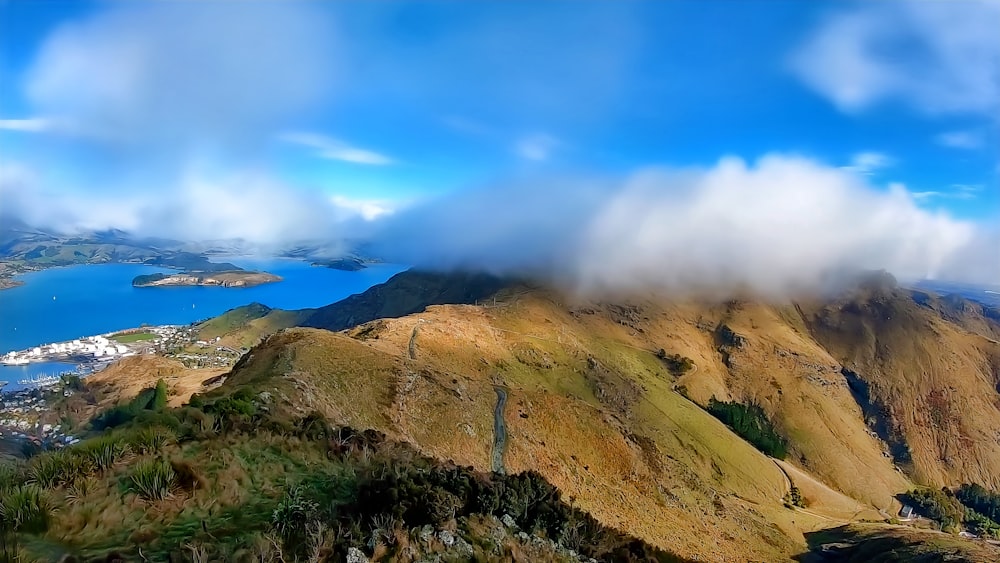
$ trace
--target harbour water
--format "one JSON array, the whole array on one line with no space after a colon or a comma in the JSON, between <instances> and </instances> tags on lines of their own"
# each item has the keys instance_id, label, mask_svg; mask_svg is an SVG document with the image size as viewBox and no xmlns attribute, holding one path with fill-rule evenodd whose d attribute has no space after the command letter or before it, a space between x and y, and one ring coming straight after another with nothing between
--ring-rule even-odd
<instances>
[{"instance_id":1,"label":"harbour water","mask_svg":"<svg viewBox=\"0 0 1000 563\"><path fill-rule=\"evenodd\" d=\"M88 265L49 269L20 276L25 285L0 291L0 354L52 342L64 341L143 325L185 324L220 314L226 310L253 302L259 302L273 308L294 309L318 307L334 302L383 282L407 267L393 264L376 264L355 273L314 266L298 260L225 258L243 268L267 271L283 277L284 281L248 288L193 287L133 288L130 281L137 275L169 271L147 266L128 264ZM73 368L62 363L51 366L36 363L25 366L3 366L0 370L0 380L11 381Z\"/></svg>"}]
</instances>

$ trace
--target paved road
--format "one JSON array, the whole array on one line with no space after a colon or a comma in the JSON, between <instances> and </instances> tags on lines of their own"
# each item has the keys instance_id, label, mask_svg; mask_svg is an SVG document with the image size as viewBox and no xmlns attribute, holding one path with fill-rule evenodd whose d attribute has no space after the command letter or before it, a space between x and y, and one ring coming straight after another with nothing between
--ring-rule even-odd
<instances>
[{"instance_id":1,"label":"paved road","mask_svg":"<svg viewBox=\"0 0 1000 563\"><path fill-rule=\"evenodd\" d=\"M497 395L497 401L494 412L494 442L492 454L492 471L499 473L505 473L504 459L504 454L507 436L504 418L504 410L507 399L507 390L495 384L494 389Z\"/></svg>"}]
</instances>

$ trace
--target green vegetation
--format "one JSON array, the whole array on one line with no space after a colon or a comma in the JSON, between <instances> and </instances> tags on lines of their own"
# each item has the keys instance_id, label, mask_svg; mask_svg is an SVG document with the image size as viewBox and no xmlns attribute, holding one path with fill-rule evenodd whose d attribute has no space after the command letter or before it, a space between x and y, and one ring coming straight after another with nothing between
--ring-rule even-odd
<instances>
[{"instance_id":1,"label":"green vegetation","mask_svg":"<svg viewBox=\"0 0 1000 563\"><path fill-rule=\"evenodd\" d=\"M675 376L680 376L691 370L695 366L692 359L676 354L667 354L664 349L660 349L656 354L658 358L665 362L668 370Z\"/></svg>"},{"instance_id":2,"label":"green vegetation","mask_svg":"<svg viewBox=\"0 0 1000 563\"><path fill-rule=\"evenodd\" d=\"M149 274L136 276L132 281L132 286L141 286L150 284L164 279L168 277L168 274L158 273L153 274Z\"/></svg>"},{"instance_id":3,"label":"green vegetation","mask_svg":"<svg viewBox=\"0 0 1000 563\"><path fill-rule=\"evenodd\" d=\"M263 399L246 392L198 397L196 406L150 411L157 391L147 389L128 406L142 410L119 429L107 430L67 449L42 453L22 465L0 464L0 560L57 560L69 556L81 561L105 561L114 553L127 560L170 561L224 560L229 561L342 561L352 548L382 560L431 559L493 561L507 560L515 553L527 553L530 560L562 560L569 549L603 561L684 561L596 521L592 516L562 501L558 490L536 473L505 475L484 473L420 455L409 444L393 442L377 431L333 427L318 413L289 421L270 414ZM439 542L437 530L449 530L452 540ZM547 541L517 538L518 529ZM508 528L498 520L508 514L516 527Z\"/></svg>"},{"instance_id":4,"label":"green vegetation","mask_svg":"<svg viewBox=\"0 0 1000 563\"><path fill-rule=\"evenodd\" d=\"M783 500L785 506L789 508L794 507L805 507L804 499L799 488L793 485Z\"/></svg>"},{"instance_id":5,"label":"green vegetation","mask_svg":"<svg viewBox=\"0 0 1000 563\"><path fill-rule=\"evenodd\" d=\"M156 334L148 332L132 332L134 333L121 334L112 336L111 339L123 344L128 343L132 343L142 341L153 340L157 338Z\"/></svg>"},{"instance_id":6,"label":"green vegetation","mask_svg":"<svg viewBox=\"0 0 1000 563\"><path fill-rule=\"evenodd\" d=\"M162 378L158 380L154 389L154 394L152 402L151 409L155 411L161 411L166 408L168 400L168 392L166 384Z\"/></svg>"},{"instance_id":7,"label":"green vegetation","mask_svg":"<svg viewBox=\"0 0 1000 563\"><path fill-rule=\"evenodd\" d=\"M167 390L165 382L160 378L155 388L146 388L128 403L111 407L100 413L91 421L91 426L96 430L103 430L123 426L145 413L161 412L167 403Z\"/></svg>"},{"instance_id":8,"label":"green vegetation","mask_svg":"<svg viewBox=\"0 0 1000 563\"><path fill-rule=\"evenodd\" d=\"M963 484L955 493L946 488L940 490L929 488L918 489L910 491L903 496L903 500L914 507L916 512L939 523L943 530L955 532L964 524L973 533L980 536L1000 539L1000 494L992 492L977 484Z\"/></svg>"},{"instance_id":9,"label":"green vegetation","mask_svg":"<svg viewBox=\"0 0 1000 563\"><path fill-rule=\"evenodd\" d=\"M133 465L129 477L129 489L145 500L161 500L170 496L177 477L170 463L164 460L142 460Z\"/></svg>"},{"instance_id":10,"label":"green vegetation","mask_svg":"<svg viewBox=\"0 0 1000 563\"><path fill-rule=\"evenodd\" d=\"M755 404L746 405L736 402L721 402L711 397L707 411L720 420L728 426L736 433L762 452L772 457L784 459L787 454L787 441L777 432L761 407Z\"/></svg>"},{"instance_id":11,"label":"green vegetation","mask_svg":"<svg viewBox=\"0 0 1000 563\"><path fill-rule=\"evenodd\" d=\"M975 510L995 522L1000 522L1000 493L990 491L978 484L964 484L956 491L955 495L964 505Z\"/></svg>"}]
</instances>

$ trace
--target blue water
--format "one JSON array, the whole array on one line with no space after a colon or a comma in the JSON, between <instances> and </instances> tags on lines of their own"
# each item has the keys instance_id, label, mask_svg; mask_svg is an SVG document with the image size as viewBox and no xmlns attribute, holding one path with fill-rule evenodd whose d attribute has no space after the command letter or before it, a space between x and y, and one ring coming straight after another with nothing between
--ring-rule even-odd
<instances>
[{"instance_id":1,"label":"blue water","mask_svg":"<svg viewBox=\"0 0 1000 563\"><path fill-rule=\"evenodd\" d=\"M15 366L10 366L0 365L0 381L7 381L6 385L1 388L3 392L16 391L34 386L31 385L23 385L17 382L25 379L30 380L52 375L57 376L65 372L74 372L75 365L57 362L35 362L30 364Z\"/></svg>"},{"instance_id":2,"label":"blue water","mask_svg":"<svg viewBox=\"0 0 1000 563\"><path fill-rule=\"evenodd\" d=\"M257 301L273 308L292 309L318 307L334 302L383 282L407 267L393 264L377 264L357 272L348 272L310 265L306 262L294 260L265 260L225 258L243 268L267 271L283 277L284 281L249 288L181 287L133 288L130 281L137 275L166 271L158 268L127 264L87 265L44 270L17 277L26 285L0 291L0 354L45 343L61 341L149 324L186 324L220 314L232 308ZM9 375L0 367L0 380L11 380L16 375Z\"/></svg>"}]
</instances>

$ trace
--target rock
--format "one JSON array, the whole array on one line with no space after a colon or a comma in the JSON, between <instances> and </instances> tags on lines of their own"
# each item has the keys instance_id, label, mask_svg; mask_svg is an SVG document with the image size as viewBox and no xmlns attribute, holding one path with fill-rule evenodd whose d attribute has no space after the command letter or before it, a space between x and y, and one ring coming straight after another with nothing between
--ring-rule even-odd
<instances>
[{"instance_id":1,"label":"rock","mask_svg":"<svg viewBox=\"0 0 1000 563\"><path fill-rule=\"evenodd\" d=\"M510 528L516 528L517 526L515 521L513 517L508 514L504 514L501 519L501 522L506 526Z\"/></svg>"},{"instance_id":2,"label":"rock","mask_svg":"<svg viewBox=\"0 0 1000 563\"><path fill-rule=\"evenodd\" d=\"M258 396L261 401L266 404L271 402L272 397L270 393L266 391L262 391Z\"/></svg>"},{"instance_id":3,"label":"rock","mask_svg":"<svg viewBox=\"0 0 1000 563\"><path fill-rule=\"evenodd\" d=\"M359 549L355 547L350 547L347 554L346 561L348 563L369 563L367 556Z\"/></svg>"},{"instance_id":4,"label":"rock","mask_svg":"<svg viewBox=\"0 0 1000 563\"><path fill-rule=\"evenodd\" d=\"M522 531L517 534L517 536L521 541L526 542L529 540L529 535L525 532Z\"/></svg>"},{"instance_id":5,"label":"rock","mask_svg":"<svg viewBox=\"0 0 1000 563\"><path fill-rule=\"evenodd\" d=\"M455 537L455 547L458 552L462 555L467 557L471 557L474 552L473 546L466 541L461 537Z\"/></svg>"},{"instance_id":6,"label":"rock","mask_svg":"<svg viewBox=\"0 0 1000 563\"><path fill-rule=\"evenodd\" d=\"M421 542L429 542L431 538L432 538L434 534L434 528L430 525L424 525L420 530L419 535Z\"/></svg>"},{"instance_id":7,"label":"rock","mask_svg":"<svg viewBox=\"0 0 1000 563\"><path fill-rule=\"evenodd\" d=\"M439 532L438 536L441 541L446 547L450 547L454 544L456 539L454 534L446 530L442 530L444 531Z\"/></svg>"}]
</instances>

